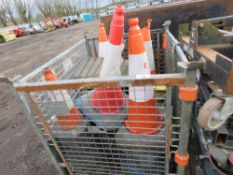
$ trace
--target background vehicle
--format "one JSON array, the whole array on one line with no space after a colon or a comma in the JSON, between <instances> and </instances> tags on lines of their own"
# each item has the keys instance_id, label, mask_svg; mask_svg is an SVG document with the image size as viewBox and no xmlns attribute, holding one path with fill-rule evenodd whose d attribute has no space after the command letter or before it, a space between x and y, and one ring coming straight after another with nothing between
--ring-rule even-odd
<instances>
[{"instance_id":1,"label":"background vehicle","mask_svg":"<svg viewBox=\"0 0 233 175\"><path fill-rule=\"evenodd\" d=\"M99 16L104 16L108 14L107 10L105 9L101 9L99 12Z\"/></svg>"},{"instance_id":2,"label":"background vehicle","mask_svg":"<svg viewBox=\"0 0 233 175\"><path fill-rule=\"evenodd\" d=\"M25 32L23 28L16 28L10 31L14 32L17 37L21 37L25 35Z\"/></svg>"},{"instance_id":3,"label":"background vehicle","mask_svg":"<svg viewBox=\"0 0 233 175\"><path fill-rule=\"evenodd\" d=\"M133 2L126 4L125 8L126 6L126 9L133 9L137 8L137 6L136 2Z\"/></svg>"},{"instance_id":4,"label":"background vehicle","mask_svg":"<svg viewBox=\"0 0 233 175\"><path fill-rule=\"evenodd\" d=\"M115 6L111 6L109 7L108 8L108 12L106 13L110 14L113 14L114 12L114 10Z\"/></svg>"},{"instance_id":5,"label":"background vehicle","mask_svg":"<svg viewBox=\"0 0 233 175\"><path fill-rule=\"evenodd\" d=\"M140 2L139 0L138 6L140 7L144 7L149 6L149 2L146 0L141 0Z\"/></svg>"},{"instance_id":6,"label":"background vehicle","mask_svg":"<svg viewBox=\"0 0 233 175\"><path fill-rule=\"evenodd\" d=\"M157 5L161 4L161 1L159 0L153 0L151 3L151 5Z\"/></svg>"}]
</instances>

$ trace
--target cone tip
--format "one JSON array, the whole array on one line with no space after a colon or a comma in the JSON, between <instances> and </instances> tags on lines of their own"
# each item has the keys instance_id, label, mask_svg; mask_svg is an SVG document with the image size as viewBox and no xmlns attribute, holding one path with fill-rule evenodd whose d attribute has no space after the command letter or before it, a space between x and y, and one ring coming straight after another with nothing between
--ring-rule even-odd
<instances>
[{"instance_id":1,"label":"cone tip","mask_svg":"<svg viewBox=\"0 0 233 175\"><path fill-rule=\"evenodd\" d=\"M115 9L115 13L119 15L125 14L124 13L124 6L122 5L116 5Z\"/></svg>"},{"instance_id":2,"label":"cone tip","mask_svg":"<svg viewBox=\"0 0 233 175\"><path fill-rule=\"evenodd\" d=\"M104 27L104 24L101 22L99 26L102 27Z\"/></svg>"},{"instance_id":3,"label":"cone tip","mask_svg":"<svg viewBox=\"0 0 233 175\"><path fill-rule=\"evenodd\" d=\"M139 19L137 18L133 18L129 19L129 25L132 26L138 25L139 21Z\"/></svg>"},{"instance_id":4,"label":"cone tip","mask_svg":"<svg viewBox=\"0 0 233 175\"><path fill-rule=\"evenodd\" d=\"M147 23L151 23L152 21L151 17L150 19L149 17L147 20Z\"/></svg>"}]
</instances>

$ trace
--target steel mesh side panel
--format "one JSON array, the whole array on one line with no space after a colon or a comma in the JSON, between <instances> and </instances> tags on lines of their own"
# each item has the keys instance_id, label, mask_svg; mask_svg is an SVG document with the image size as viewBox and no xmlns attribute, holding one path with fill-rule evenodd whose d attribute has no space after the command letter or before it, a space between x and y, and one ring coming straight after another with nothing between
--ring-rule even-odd
<instances>
[{"instance_id":1,"label":"steel mesh side panel","mask_svg":"<svg viewBox=\"0 0 233 175\"><path fill-rule=\"evenodd\" d=\"M54 72L57 76L59 80L68 79L72 79L72 76L77 69L83 69L83 63L89 58L86 47L85 42L85 40L81 40L76 44L73 47L69 48L63 52L59 55L55 57L47 63L43 65L27 76L20 81L25 82L43 82L44 80L44 76L43 74L44 70L48 68Z\"/></svg>"},{"instance_id":2,"label":"steel mesh side panel","mask_svg":"<svg viewBox=\"0 0 233 175\"><path fill-rule=\"evenodd\" d=\"M164 49L162 49L161 45L163 30L152 30L151 33L151 38L153 47L155 63L156 71L158 73L165 73L165 60ZM122 55L125 60L128 60L128 36L126 33L124 36L124 47L125 45Z\"/></svg>"},{"instance_id":3,"label":"steel mesh side panel","mask_svg":"<svg viewBox=\"0 0 233 175\"><path fill-rule=\"evenodd\" d=\"M166 98L173 98L168 96L166 90L160 91L155 91L155 87L151 87L156 95L150 100L158 102L155 104L147 104L145 108L140 102L135 107L134 113L129 113L129 109L133 107L129 105L129 89L135 93L142 92L146 94L148 86L139 88L131 85L130 87L118 87L110 88L102 87L95 88L66 89L51 91L34 92L30 93L38 106L49 127L51 134L72 170L74 174L137 174L141 175L154 174L166 174L166 167L169 167L167 160L172 155L166 155L167 146L171 147L172 154L177 149L179 141L180 116L166 116L168 107ZM47 66L57 74L59 79L65 80L75 78L76 74L84 76L88 72L86 69L101 68L101 64L94 66L97 60L89 62L89 58L86 49L86 43L83 41L61 57ZM157 67L157 72L165 72L165 54L172 63L175 59L172 53L172 45L168 44L169 47L166 53L160 48L162 30L152 31L152 39ZM32 82L39 82L43 81L43 68L32 75L27 81ZM67 94L73 102L73 107L77 109L76 113L71 113L66 104ZM34 117L44 136L49 142L49 138L42 123L38 117ZM130 120L131 125L131 129L140 130L139 134L131 131L125 123L130 116L134 116L134 120ZM166 121L166 117L171 117L171 133L166 132L167 125ZM99 88L101 96L95 96L96 105L92 105L93 93ZM159 129L149 134L142 134L141 130L150 130L150 127ZM127 47L127 34L125 37L125 48L122 56L126 59ZM55 98L59 94L63 100ZM160 120L150 121L152 117ZM124 96L118 96L120 90ZM168 145L168 139L171 139L171 145ZM148 112L152 110L159 112ZM110 98L109 93L112 93ZM143 99L136 99L140 101Z\"/></svg>"},{"instance_id":4,"label":"steel mesh side panel","mask_svg":"<svg viewBox=\"0 0 233 175\"><path fill-rule=\"evenodd\" d=\"M128 103L129 99L128 94L128 88L124 88L124 97L117 99L125 101L125 106L112 106L108 103L105 107L110 108L119 108L119 112L112 114L101 113L97 111L104 106L93 108L90 104L91 95L95 91L90 89L72 90L74 92L75 90L77 95L73 98L76 107L82 114L82 118L75 118L64 121L77 124L71 129L64 129L65 122L58 118L70 114L65 114L63 109L61 114L57 111L52 111L57 109L56 105L60 105L58 101L51 100L46 94L55 93L51 91L47 91L42 94L38 92L32 94L49 125L53 137L57 142L62 153L64 154L65 158L71 167L74 173L81 174L130 174L134 173L139 174L164 174L165 170L165 160L166 140L165 125L166 111L165 94L163 93L159 94L160 97L153 98L157 101L157 106L147 106L147 110L154 109L159 110L158 116L163 119L159 122L161 126L160 130L156 133L147 135L131 133L124 123L129 115L127 112L129 108ZM137 126L137 129L148 130L146 123L149 121L139 121L145 124L142 126ZM111 103L110 99L103 97L96 99L100 101L107 101ZM56 113L57 118L53 121L51 121L53 117L52 113ZM146 110L145 114L149 117L156 114L150 114ZM115 87L111 92L118 92L119 88ZM105 89L102 93L107 93L109 89ZM47 105L52 101L53 105L49 104L49 110ZM140 123L137 121L130 121L133 123ZM140 109L140 104L136 107ZM139 114L134 114L140 117L140 112Z\"/></svg>"},{"instance_id":5,"label":"steel mesh side panel","mask_svg":"<svg viewBox=\"0 0 233 175\"><path fill-rule=\"evenodd\" d=\"M181 112L182 101L180 100L179 99L178 94L179 92L178 87L172 87L172 100L173 112L173 116L171 120L172 124L171 131L171 148L172 156L174 156L174 152L178 149L179 141L180 128ZM175 51L175 42L179 42L178 41L174 41L175 38L171 38L170 35L167 35L167 43L168 47L165 53L166 55L166 73L176 73L181 71L179 67L177 65L179 58Z\"/></svg>"}]
</instances>

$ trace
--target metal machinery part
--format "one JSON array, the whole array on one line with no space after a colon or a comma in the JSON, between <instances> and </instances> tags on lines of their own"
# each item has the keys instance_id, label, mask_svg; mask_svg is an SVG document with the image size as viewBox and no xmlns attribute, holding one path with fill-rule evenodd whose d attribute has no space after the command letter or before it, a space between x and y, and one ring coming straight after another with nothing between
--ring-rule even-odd
<instances>
[{"instance_id":1,"label":"metal machinery part","mask_svg":"<svg viewBox=\"0 0 233 175\"><path fill-rule=\"evenodd\" d=\"M199 112L198 118L197 119L200 126L206 130L211 131L213 131L219 128L226 122L227 118L226 117L223 121L220 117L221 111L223 107L223 100L220 99L215 97L216 98L210 98L202 107Z\"/></svg>"},{"instance_id":2,"label":"metal machinery part","mask_svg":"<svg viewBox=\"0 0 233 175\"><path fill-rule=\"evenodd\" d=\"M193 159L196 160L194 173L209 175L220 175L224 174L229 175L233 174L233 165L230 158L233 150L233 80L233 62L232 58L233 54L232 49L232 39L231 32L233 28L233 16L228 16L224 17L216 18L206 20L194 21L191 26L187 24L180 25L179 37L185 51L188 56L189 60L201 61L203 65L200 68L200 74L198 75L199 87L199 99L196 103L196 107L194 116L199 116L193 121L194 134L190 144L198 142L199 147L195 149Z\"/></svg>"},{"instance_id":3,"label":"metal machinery part","mask_svg":"<svg viewBox=\"0 0 233 175\"><path fill-rule=\"evenodd\" d=\"M148 8L142 8L128 11L125 15L126 20L133 17L137 16L140 20L143 27L146 23L146 19L150 18L154 21L151 26L153 30L154 29L162 28L164 21L168 19L172 21L170 28L171 33L177 36L178 32L179 24L190 22L194 20L205 19L216 17L231 15L233 14L233 9L231 8L233 5L233 0L192 0L186 1L188 0L172 3L161 5L151 6ZM104 23L107 30L110 26L112 15L100 16L102 22ZM125 26L127 31L127 26Z\"/></svg>"}]
</instances>

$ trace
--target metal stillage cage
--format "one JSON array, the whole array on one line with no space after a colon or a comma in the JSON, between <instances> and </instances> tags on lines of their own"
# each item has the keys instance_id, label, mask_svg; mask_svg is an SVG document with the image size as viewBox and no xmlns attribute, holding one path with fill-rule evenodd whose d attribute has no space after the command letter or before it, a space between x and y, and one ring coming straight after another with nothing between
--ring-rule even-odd
<instances>
[{"instance_id":1,"label":"metal stillage cage","mask_svg":"<svg viewBox=\"0 0 233 175\"><path fill-rule=\"evenodd\" d=\"M97 38L85 35L85 38L67 50L22 79L15 85L31 115L30 119L38 132L42 137L61 169L63 174L78 175L101 174L134 174L138 175L155 174L184 174L184 166L177 166L174 160L175 153L178 151L185 156L187 152L188 136L191 118L191 110L192 102L180 101L180 105L173 105L178 103L177 91L176 90L178 86L193 86L195 81L195 71L192 64L188 62L180 47L178 42L168 30L161 29L152 31L153 46L157 70L157 74L153 75L139 75L135 77L131 77L127 76L127 35L124 36L125 48L123 52L124 64L121 68L123 76L117 77L99 78L99 72L101 68L102 58L97 58L98 42ZM152 89L155 93L154 98L150 99L146 107L138 103L134 106L130 105L129 93L139 93L143 95L147 93L148 89ZM162 34L166 34L167 44L167 48L162 48ZM45 81L45 74L52 79ZM176 69L178 62L180 66L179 71Z\"/></svg>"}]
</instances>

